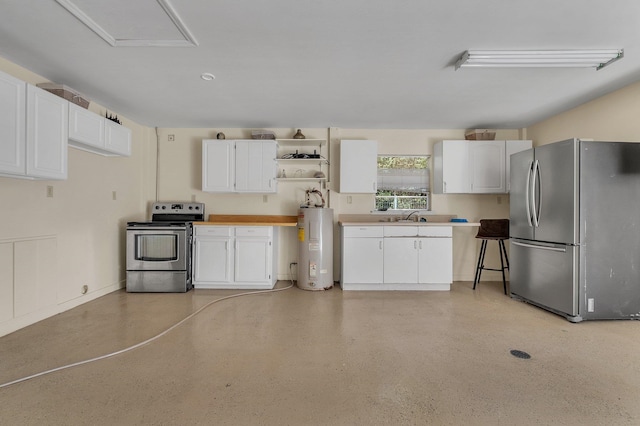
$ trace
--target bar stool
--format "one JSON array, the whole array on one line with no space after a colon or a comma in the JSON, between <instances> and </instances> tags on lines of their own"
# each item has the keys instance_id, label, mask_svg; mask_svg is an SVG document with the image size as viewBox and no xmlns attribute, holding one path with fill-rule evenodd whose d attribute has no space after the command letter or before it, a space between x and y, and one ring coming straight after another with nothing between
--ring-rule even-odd
<instances>
[{"instance_id":1,"label":"bar stool","mask_svg":"<svg viewBox=\"0 0 640 426\"><path fill-rule=\"evenodd\" d=\"M482 240L475 276L473 288L475 290L477 285L480 281L482 270L502 271L504 293L507 294L507 290L505 274L505 270L509 269L509 263L504 241L509 238L509 219L481 219L479 229L476 238ZM490 240L497 240L499 246L501 267L500 269L494 268L488 268L484 266L484 260L486 252L487 242Z\"/></svg>"}]
</instances>

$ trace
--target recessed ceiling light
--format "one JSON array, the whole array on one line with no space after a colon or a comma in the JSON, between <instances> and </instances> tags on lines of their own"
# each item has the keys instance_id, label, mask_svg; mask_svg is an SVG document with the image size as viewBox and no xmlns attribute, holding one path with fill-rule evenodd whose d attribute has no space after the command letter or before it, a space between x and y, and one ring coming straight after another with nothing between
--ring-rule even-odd
<instances>
[{"instance_id":1,"label":"recessed ceiling light","mask_svg":"<svg viewBox=\"0 0 640 426\"><path fill-rule=\"evenodd\" d=\"M211 73L203 73L202 75L201 73L201 78L206 81L210 81L215 79L215 75L214 75Z\"/></svg>"},{"instance_id":2,"label":"recessed ceiling light","mask_svg":"<svg viewBox=\"0 0 640 426\"><path fill-rule=\"evenodd\" d=\"M600 69L624 57L624 49L591 49L589 50L507 50L503 51L481 50L467 50L455 64L456 70L462 67L583 67Z\"/></svg>"}]
</instances>

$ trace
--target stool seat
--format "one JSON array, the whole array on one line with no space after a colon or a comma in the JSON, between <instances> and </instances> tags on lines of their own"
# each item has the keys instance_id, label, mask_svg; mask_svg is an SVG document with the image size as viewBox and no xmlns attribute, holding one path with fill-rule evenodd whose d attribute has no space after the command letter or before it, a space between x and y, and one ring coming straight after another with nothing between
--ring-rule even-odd
<instances>
[{"instance_id":1,"label":"stool seat","mask_svg":"<svg viewBox=\"0 0 640 426\"><path fill-rule=\"evenodd\" d=\"M480 281L482 270L502 271L504 293L507 294L505 270L509 270L509 263L504 240L509 239L509 219L480 219L480 226L476 238L482 239L474 281L473 289L475 290L477 285ZM485 267L484 262L488 240L494 240L498 241L501 265L500 269Z\"/></svg>"}]
</instances>

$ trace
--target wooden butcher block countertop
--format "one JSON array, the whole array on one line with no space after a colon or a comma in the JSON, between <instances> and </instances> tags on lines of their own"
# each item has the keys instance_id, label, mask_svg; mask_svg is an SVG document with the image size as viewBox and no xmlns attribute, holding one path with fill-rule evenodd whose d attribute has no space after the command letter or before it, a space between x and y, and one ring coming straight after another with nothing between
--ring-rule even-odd
<instances>
[{"instance_id":1,"label":"wooden butcher block countertop","mask_svg":"<svg viewBox=\"0 0 640 426\"><path fill-rule=\"evenodd\" d=\"M194 222L194 225L225 225L240 226L244 225L249 226L297 226L297 216L271 215L222 215L210 214L207 222Z\"/></svg>"}]
</instances>

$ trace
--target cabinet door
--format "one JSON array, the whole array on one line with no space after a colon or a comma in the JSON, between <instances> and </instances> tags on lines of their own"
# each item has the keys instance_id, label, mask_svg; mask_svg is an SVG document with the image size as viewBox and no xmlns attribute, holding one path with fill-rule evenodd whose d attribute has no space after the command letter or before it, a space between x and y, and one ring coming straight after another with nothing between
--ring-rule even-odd
<instances>
[{"instance_id":1,"label":"cabinet door","mask_svg":"<svg viewBox=\"0 0 640 426\"><path fill-rule=\"evenodd\" d=\"M250 237L237 237L235 243L235 281L241 283L267 283L271 282L272 265L271 258L272 254L271 245L271 240L268 238L258 237L254 238Z\"/></svg>"},{"instance_id":2,"label":"cabinet door","mask_svg":"<svg viewBox=\"0 0 640 426\"><path fill-rule=\"evenodd\" d=\"M104 118L73 103L69 103L69 140L79 142L94 147L104 149L104 138L105 134L104 125ZM76 144L70 143L71 146L80 147Z\"/></svg>"},{"instance_id":3,"label":"cabinet door","mask_svg":"<svg viewBox=\"0 0 640 426\"><path fill-rule=\"evenodd\" d=\"M418 240L414 238L399 237L384 238L385 249L384 252L384 283L404 283L406 284L418 282Z\"/></svg>"},{"instance_id":4,"label":"cabinet door","mask_svg":"<svg viewBox=\"0 0 640 426\"><path fill-rule=\"evenodd\" d=\"M234 192L235 163L234 146L233 141L221 140L203 140L202 147L202 190L208 192Z\"/></svg>"},{"instance_id":5,"label":"cabinet door","mask_svg":"<svg viewBox=\"0 0 640 426\"><path fill-rule=\"evenodd\" d=\"M238 192L276 192L275 180L276 176L276 145L275 141L239 140L235 142L235 190Z\"/></svg>"},{"instance_id":6,"label":"cabinet door","mask_svg":"<svg viewBox=\"0 0 640 426\"><path fill-rule=\"evenodd\" d=\"M232 282L233 278L231 273L232 269L232 257L233 253L232 246L232 239L228 238L196 237L194 241L194 264L193 268L194 284L205 283L228 283Z\"/></svg>"},{"instance_id":7,"label":"cabinet door","mask_svg":"<svg viewBox=\"0 0 640 426\"><path fill-rule=\"evenodd\" d=\"M10 320L14 317L14 245L11 241L7 243L0 243L0 323Z\"/></svg>"},{"instance_id":8,"label":"cabinet door","mask_svg":"<svg viewBox=\"0 0 640 426\"><path fill-rule=\"evenodd\" d=\"M440 163L436 170L441 174L441 178L435 180L442 182L442 186L436 190L441 193L470 193L470 187L469 160L468 141L464 140L448 140L442 142L440 158L436 158L435 161Z\"/></svg>"},{"instance_id":9,"label":"cabinet door","mask_svg":"<svg viewBox=\"0 0 640 426\"><path fill-rule=\"evenodd\" d=\"M339 180L340 184L339 189L339 193L376 193L377 189L377 141L369 140L341 140L340 145L340 173Z\"/></svg>"},{"instance_id":10,"label":"cabinet door","mask_svg":"<svg viewBox=\"0 0 640 426\"><path fill-rule=\"evenodd\" d=\"M346 237L343 239L342 256L342 281L343 285L352 283L365 284L383 284L383 238L356 238Z\"/></svg>"},{"instance_id":11,"label":"cabinet door","mask_svg":"<svg viewBox=\"0 0 640 426\"><path fill-rule=\"evenodd\" d=\"M452 244L452 238L439 238L421 238L418 240L419 250L419 282L430 284L451 284L453 279Z\"/></svg>"},{"instance_id":12,"label":"cabinet door","mask_svg":"<svg viewBox=\"0 0 640 426\"><path fill-rule=\"evenodd\" d=\"M45 179L67 179L68 110L68 101L51 93L31 85L27 85L27 93L26 168L27 175Z\"/></svg>"},{"instance_id":13,"label":"cabinet door","mask_svg":"<svg viewBox=\"0 0 640 426\"><path fill-rule=\"evenodd\" d=\"M105 149L110 152L125 156L131 156L131 130L119 124L106 119L104 120L105 126Z\"/></svg>"},{"instance_id":14,"label":"cabinet door","mask_svg":"<svg viewBox=\"0 0 640 426\"><path fill-rule=\"evenodd\" d=\"M468 143L469 153L470 189L472 193L502 193L506 192L505 165L505 141L472 141Z\"/></svg>"},{"instance_id":15,"label":"cabinet door","mask_svg":"<svg viewBox=\"0 0 640 426\"><path fill-rule=\"evenodd\" d=\"M5 173L24 175L26 171L25 158L25 113L26 83L0 71L0 172Z\"/></svg>"},{"instance_id":16,"label":"cabinet door","mask_svg":"<svg viewBox=\"0 0 640 426\"><path fill-rule=\"evenodd\" d=\"M510 192L510 159L511 155L528 149L532 148L532 140L507 140L505 143L505 159L506 161L505 166L506 174L505 172L506 190L508 192Z\"/></svg>"},{"instance_id":17,"label":"cabinet door","mask_svg":"<svg viewBox=\"0 0 640 426\"><path fill-rule=\"evenodd\" d=\"M55 306L58 302L57 287L51 283L56 283L58 278L57 259L57 242L56 237L14 242L14 316L17 317Z\"/></svg>"}]
</instances>

